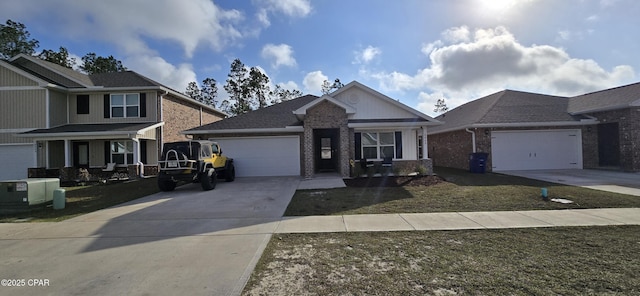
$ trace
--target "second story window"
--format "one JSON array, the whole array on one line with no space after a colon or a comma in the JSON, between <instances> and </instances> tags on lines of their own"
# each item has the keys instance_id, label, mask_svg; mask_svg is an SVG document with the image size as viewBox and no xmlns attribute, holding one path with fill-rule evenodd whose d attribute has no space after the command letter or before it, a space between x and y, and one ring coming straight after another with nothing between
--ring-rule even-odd
<instances>
[{"instance_id":1,"label":"second story window","mask_svg":"<svg viewBox=\"0 0 640 296\"><path fill-rule=\"evenodd\" d=\"M111 94L111 117L119 118L134 117L140 117L140 101L139 94L136 93L132 94Z\"/></svg>"}]
</instances>

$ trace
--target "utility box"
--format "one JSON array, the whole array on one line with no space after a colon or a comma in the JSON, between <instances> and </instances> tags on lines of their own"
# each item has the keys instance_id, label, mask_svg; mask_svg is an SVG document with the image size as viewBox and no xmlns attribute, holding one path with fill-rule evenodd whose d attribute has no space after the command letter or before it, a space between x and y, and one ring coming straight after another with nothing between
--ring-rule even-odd
<instances>
[{"instance_id":1,"label":"utility box","mask_svg":"<svg viewBox=\"0 0 640 296\"><path fill-rule=\"evenodd\" d=\"M58 178L29 178L29 179L2 181L0 181L0 212L8 212L26 210L33 206L43 205L53 200L54 192L55 190L60 188L60 182Z\"/></svg>"}]
</instances>

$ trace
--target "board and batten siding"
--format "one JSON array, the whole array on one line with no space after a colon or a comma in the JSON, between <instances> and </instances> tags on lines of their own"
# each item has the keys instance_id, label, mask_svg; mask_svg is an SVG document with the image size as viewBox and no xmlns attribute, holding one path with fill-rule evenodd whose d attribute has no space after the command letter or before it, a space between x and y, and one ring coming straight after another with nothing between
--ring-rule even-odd
<instances>
[{"instance_id":1,"label":"board and batten siding","mask_svg":"<svg viewBox=\"0 0 640 296\"><path fill-rule=\"evenodd\" d=\"M89 114L77 114L77 95L83 95L81 94L73 94L69 95L69 124L81 124L114 123L157 122L156 114L157 114L156 92L144 92L146 95L146 117L124 118L104 118L104 96L111 93L95 93L89 94ZM140 92L127 91L122 92L111 92L112 94L121 93L138 93Z\"/></svg>"},{"instance_id":2,"label":"board and batten siding","mask_svg":"<svg viewBox=\"0 0 640 296\"><path fill-rule=\"evenodd\" d=\"M336 96L336 99L345 104L354 107L357 111L350 119L390 119L411 118L415 118L416 115L402 109L383 98L377 97L370 93L357 88L353 88Z\"/></svg>"},{"instance_id":3,"label":"board and batten siding","mask_svg":"<svg viewBox=\"0 0 640 296\"><path fill-rule=\"evenodd\" d=\"M67 94L49 90L49 109L50 127L53 127L62 125L67 124Z\"/></svg>"},{"instance_id":4,"label":"board and batten siding","mask_svg":"<svg viewBox=\"0 0 640 296\"><path fill-rule=\"evenodd\" d=\"M5 67L0 67L0 87L9 87L32 86L38 86L38 82L35 81L17 73Z\"/></svg>"},{"instance_id":5,"label":"board and batten siding","mask_svg":"<svg viewBox=\"0 0 640 296\"><path fill-rule=\"evenodd\" d=\"M0 110L2 110L2 116L0 116L0 130L7 129L18 129L27 128L31 129L40 128L47 128L46 118L46 89L38 89L36 90L0 90Z\"/></svg>"}]
</instances>

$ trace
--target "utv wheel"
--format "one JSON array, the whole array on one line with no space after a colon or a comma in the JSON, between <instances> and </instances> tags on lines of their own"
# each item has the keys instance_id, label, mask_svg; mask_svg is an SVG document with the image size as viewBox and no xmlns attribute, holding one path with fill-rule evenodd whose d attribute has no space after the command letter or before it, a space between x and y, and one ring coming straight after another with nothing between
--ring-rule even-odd
<instances>
[{"instance_id":1,"label":"utv wheel","mask_svg":"<svg viewBox=\"0 0 640 296\"><path fill-rule=\"evenodd\" d=\"M158 178L158 186L161 191L172 191L175 189L176 185L176 184L174 181L165 179L163 178Z\"/></svg>"},{"instance_id":2,"label":"utv wheel","mask_svg":"<svg viewBox=\"0 0 640 296\"><path fill-rule=\"evenodd\" d=\"M233 164L232 164L226 169L225 176L225 181L228 182L233 182L235 179L235 168Z\"/></svg>"},{"instance_id":3,"label":"utv wheel","mask_svg":"<svg viewBox=\"0 0 640 296\"><path fill-rule=\"evenodd\" d=\"M209 177L207 172L203 173L200 173L199 179L203 190L207 191L211 190L215 188L217 182L216 173L214 172L212 173L210 177Z\"/></svg>"}]
</instances>

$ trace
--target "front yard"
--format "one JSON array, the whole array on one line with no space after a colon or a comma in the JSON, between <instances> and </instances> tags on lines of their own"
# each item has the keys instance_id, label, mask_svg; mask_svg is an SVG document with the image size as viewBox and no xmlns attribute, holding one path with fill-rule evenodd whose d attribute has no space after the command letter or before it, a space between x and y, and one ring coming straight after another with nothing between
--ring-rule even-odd
<instances>
[{"instance_id":1,"label":"front yard","mask_svg":"<svg viewBox=\"0 0 640 296\"><path fill-rule=\"evenodd\" d=\"M485 230L299 234L277 234L272 237L242 294L244 295L640 295L640 226L604 226ZM640 207L640 197L619 194L495 174L476 175L459 170L441 169L435 171L443 178L405 179L363 179L350 182L352 187L327 190L306 190L297 192L286 210L287 216L435 212L488 211L624 207ZM564 204L541 200L540 193L542 187L547 188L550 198L572 199L573 204Z\"/></svg>"},{"instance_id":2,"label":"front yard","mask_svg":"<svg viewBox=\"0 0 640 296\"><path fill-rule=\"evenodd\" d=\"M410 183L403 186L375 186L384 179L371 179L369 187L351 187L327 190L305 190L296 192L284 215L287 216L368 214L398 213L451 212L482 211L533 210L590 208L640 207L640 197L601 191L498 174L472 174L462 170L436 168L436 172L444 181L417 182L417 185L424 183L430 184L429 186L414 186ZM561 198L575 201L571 205L545 201L541 197L541 191L543 187L548 189L549 198ZM367 185L362 183L367 179L360 179L357 185Z\"/></svg>"}]
</instances>

